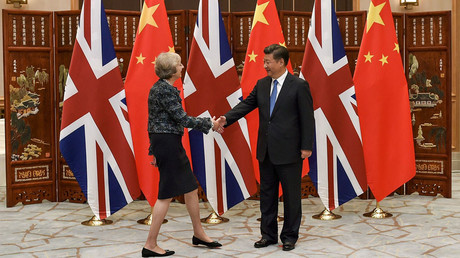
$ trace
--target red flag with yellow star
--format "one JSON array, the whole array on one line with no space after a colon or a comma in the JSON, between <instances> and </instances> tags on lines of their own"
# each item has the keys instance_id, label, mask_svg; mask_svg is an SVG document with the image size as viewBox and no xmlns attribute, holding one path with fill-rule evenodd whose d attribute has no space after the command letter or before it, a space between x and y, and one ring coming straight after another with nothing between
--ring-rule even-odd
<instances>
[{"instance_id":1,"label":"red flag with yellow star","mask_svg":"<svg viewBox=\"0 0 460 258\"><path fill-rule=\"evenodd\" d=\"M385 0L371 0L366 25L355 70L354 79L362 137L365 162L368 184L377 201L381 200L412 178L415 174L415 159L407 84L401 58L389 1Z\"/></svg>"},{"instance_id":2,"label":"red flag with yellow star","mask_svg":"<svg viewBox=\"0 0 460 258\"><path fill-rule=\"evenodd\" d=\"M253 89L259 79L267 76L267 72L265 71L263 62L264 54L264 48L272 44L279 44L285 46L285 42L276 6L274 0L258 0L253 19L249 41L245 59L241 82L244 99L248 96ZM254 111L245 116L247 121L255 174L257 181L260 182L259 171L259 164L256 155L257 145L258 125L259 119L257 111ZM305 159L303 176L309 170L307 158ZM287 66L288 72L293 73L290 61Z\"/></svg>"},{"instance_id":3,"label":"red flag with yellow star","mask_svg":"<svg viewBox=\"0 0 460 258\"><path fill-rule=\"evenodd\" d=\"M156 202L158 191L159 174L157 168L151 165L153 157L148 155L149 144L149 140L147 128L148 122L148 95L151 88L158 79L154 70L154 63L157 56L163 52L174 51L174 47L166 11L165 5L163 0L145 0L139 23L136 40L133 49L125 83L125 87L129 118L131 128L137 171L141 190L151 206ZM186 130L183 139L183 145L189 155L190 153L188 135ZM182 83L179 79L174 86L181 91L181 96L183 99Z\"/></svg>"}]
</instances>

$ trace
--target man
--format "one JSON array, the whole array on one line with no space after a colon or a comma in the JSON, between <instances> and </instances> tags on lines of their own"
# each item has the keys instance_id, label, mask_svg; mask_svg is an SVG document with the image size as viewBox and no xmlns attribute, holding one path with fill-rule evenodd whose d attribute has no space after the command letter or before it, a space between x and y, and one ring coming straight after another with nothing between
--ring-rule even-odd
<instances>
[{"instance_id":1,"label":"man","mask_svg":"<svg viewBox=\"0 0 460 258\"><path fill-rule=\"evenodd\" d=\"M257 249L278 243L278 228L277 224L279 185L280 181L284 198L284 223L280 238L283 244L283 251L289 251L295 248L302 216L301 207L301 174L303 160L311 155L313 144L314 124L313 105L308 83L294 76L287 71L286 66L289 60L289 53L287 48L274 44L264 48L264 66L268 76L259 80L249 96L219 119L228 126L235 122L256 108L259 112L259 125L257 149L257 157L260 169L260 192L261 230L262 238L254 244Z\"/></svg>"}]
</instances>

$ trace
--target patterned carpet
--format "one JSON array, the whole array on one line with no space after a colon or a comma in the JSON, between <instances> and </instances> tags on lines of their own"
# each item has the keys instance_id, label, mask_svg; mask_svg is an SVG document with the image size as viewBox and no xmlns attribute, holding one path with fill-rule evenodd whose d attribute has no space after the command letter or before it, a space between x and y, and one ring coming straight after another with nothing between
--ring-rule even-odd
<instances>
[{"instance_id":1,"label":"patterned carpet","mask_svg":"<svg viewBox=\"0 0 460 258\"><path fill-rule=\"evenodd\" d=\"M375 208L375 201L354 199L333 212L343 216L340 220L324 221L312 219L312 215L318 214L323 208L318 198L303 199L303 216L299 240L294 251L283 252L280 246L273 245L266 248L255 249L252 244L260 238L258 201L245 201L227 212L224 216L231 220L227 223L212 225L205 225L205 230L212 238L221 242L224 246L219 249L208 249L191 245L192 227L185 206L179 203L172 203L167 216L169 222L163 225L159 239L161 247L177 251L175 257L370 257L457 257L460 249L460 173L453 173L453 198L431 197L417 195L388 197L380 203L383 210L393 213L393 217L385 219L373 219L361 215ZM92 217L88 204L82 204L45 202L41 204L5 208L5 187L0 189L0 257L141 257L140 253L148 233L148 227L135 222L146 217L150 209L146 201L136 201L109 218L115 223L99 227L87 227L79 223ZM202 217L209 215L211 211L207 203L200 203Z\"/></svg>"}]
</instances>

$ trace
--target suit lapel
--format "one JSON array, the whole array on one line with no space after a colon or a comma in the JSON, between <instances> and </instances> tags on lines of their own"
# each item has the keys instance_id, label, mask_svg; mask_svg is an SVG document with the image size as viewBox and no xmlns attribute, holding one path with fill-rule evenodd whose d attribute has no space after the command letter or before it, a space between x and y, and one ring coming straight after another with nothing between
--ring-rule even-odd
<instances>
[{"instance_id":1,"label":"suit lapel","mask_svg":"<svg viewBox=\"0 0 460 258\"><path fill-rule=\"evenodd\" d=\"M262 98L264 101L266 100L268 104L267 106L268 107L263 110L259 110L260 112L264 112L266 115L266 117L270 118L270 110L269 112L270 106L270 95L271 83L272 79L270 77L266 77L266 81L263 84Z\"/></svg>"}]
</instances>

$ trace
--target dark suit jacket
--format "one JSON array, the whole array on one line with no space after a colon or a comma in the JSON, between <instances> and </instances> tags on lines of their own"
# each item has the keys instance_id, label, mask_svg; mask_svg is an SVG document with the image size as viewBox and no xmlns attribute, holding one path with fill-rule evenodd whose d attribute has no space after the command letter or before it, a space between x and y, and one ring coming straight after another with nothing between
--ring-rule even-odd
<instances>
[{"instance_id":1,"label":"dark suit jacket","mask_svg":"<svg viewBox=\"0 0 460 258\"><path fill-rule=\"evenodd\" d=\"M270 90L272 78L268 76L259 80L248 97L242 101L231 110L225 114L227 121L227 126L238 120L256 108L259 108L259 126L257 148L257 160L263 161L268 151L272 163L276 165L287 164L297 162L301 159L301 154L300 150L312 150L314 135L314 124L313 103L308 83L307 82L288 73L277 99L271 118L269 114L269 106Z\"/></svg>"}]
</instances>

